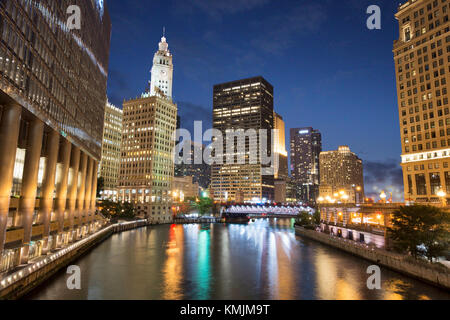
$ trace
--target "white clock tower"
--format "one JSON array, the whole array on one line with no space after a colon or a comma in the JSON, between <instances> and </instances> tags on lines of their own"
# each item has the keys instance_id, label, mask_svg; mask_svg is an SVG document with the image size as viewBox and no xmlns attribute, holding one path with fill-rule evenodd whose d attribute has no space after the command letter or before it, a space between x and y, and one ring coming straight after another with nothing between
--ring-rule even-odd
<instances>
[{"instance_id":1,"label":"white clock tower","mask_svg":"<svg viewBox=\"0 0 450 320\"><path fill-rule=\"evenodd\" d=\"M163 31L163 36L159 45L158 51L154 54L153 65L151 71L150 96L152 96L163 94L170 99L172 99L172 91L173 71L172 56L168 48L168 44L165 37Z\"/></svg>"}]
</instances>

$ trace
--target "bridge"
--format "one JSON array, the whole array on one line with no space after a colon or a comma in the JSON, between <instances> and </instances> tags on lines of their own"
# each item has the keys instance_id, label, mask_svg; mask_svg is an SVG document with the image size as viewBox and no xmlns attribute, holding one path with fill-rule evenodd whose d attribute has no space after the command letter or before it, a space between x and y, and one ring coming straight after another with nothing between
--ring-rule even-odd
<instances>
[{"instance_id":1,"label":"bridge","mask_svg":"<svg viewBox=\"0 0 450 320\"><path fill-rule=\"evenodd\" d=\"M285 217L289 218L298 216L300 213L305 211L311 214L315 213L315 209L307 206L297 205L244 205L232 205L222 208L221 215L226 214L246 214L252 218L263 218L274 217L281 218Z\"/></svg>"}]
</instances>

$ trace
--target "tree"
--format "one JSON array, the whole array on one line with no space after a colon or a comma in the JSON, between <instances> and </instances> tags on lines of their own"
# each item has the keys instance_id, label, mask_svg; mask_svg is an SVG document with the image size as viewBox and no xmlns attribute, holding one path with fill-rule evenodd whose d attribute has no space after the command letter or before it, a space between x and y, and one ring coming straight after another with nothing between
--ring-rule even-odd
<instances>
[{"instance_id":1,"label":"tree","mask_svg":"<svg viewBox=\"0 0 450 320\"><path fill-rule=\"evenodd\" d=\"M194 206L197 210L200 215L203 215L209 212L212 207L213 202L212 201L210 198L205 197L201 197L194 202Z\"/></svg>"},{"instance_id":2,"label":"tree","mask_svg":"<svg viewBox=\"0 0 450 320\"><path fill-rule=\"evenodd\" d=\"M296 223L301 226L308 226L313 225L314 219L313 215L309 214L309 212L305 211L303 211L299 213Z\"/></svg>"},{"instance_id":3,"label":"tree","mask_svg":"<svg viewBox=\"0 0 450 320\"><path fill-rule=\"evenodd\" d=\"M114 202L110 200L103 200L101 204L101 212L104 217L109 218L113 221L118 221L116 220L123 219L130 220L134 219L136 215L136 211L134 207L131 203L127 202L123 203L119 202Z\"/></svg>"},{"instance_id":4,"label":"tree","mask_svg":"<svg viewBox=\"0 0 450 320\"><path fill-rule=\"evenodd\" d=\"M97 180L97 198L99 198L101 194L104 190L104 178L102 177L98 177Z\"/></svg>"},{"instance_id":5,"label":"tree","mask_svg":"<svg viewBox=\"0 0 450 320\"><path fill-rule=\"evenodd\" d=\"M412 206L403 206L393 212L392 219L392 227L388 228L389 237L395 242L393 244L396 249L410 253L415 259L420 256L424 256L431 261L435 257L442 255L448 249L450 242L449 230L450 218L450 214L440 208L433 206L416 205Z\"/></svg>"}]
</instances>

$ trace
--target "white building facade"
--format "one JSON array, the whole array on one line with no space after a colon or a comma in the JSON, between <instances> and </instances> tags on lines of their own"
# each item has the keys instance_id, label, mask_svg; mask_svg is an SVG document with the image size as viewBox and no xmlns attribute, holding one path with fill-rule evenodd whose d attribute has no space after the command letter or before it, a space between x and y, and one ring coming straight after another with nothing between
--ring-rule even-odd
<instances>
[{"instance_id":1,"label":"white building facade","mask_svg":"<svg viewBox=\"0 0 450 320\"><path fill-rule=\"evenodd\" d=\"M151 71L150 96L160 95L162 92L167 98L172 99L172 92L173 70L172 55L168 48L168 44L165 39L164 34L159 43L158 51L154 54L153 65Z\"/></svg>"}]
</instances>

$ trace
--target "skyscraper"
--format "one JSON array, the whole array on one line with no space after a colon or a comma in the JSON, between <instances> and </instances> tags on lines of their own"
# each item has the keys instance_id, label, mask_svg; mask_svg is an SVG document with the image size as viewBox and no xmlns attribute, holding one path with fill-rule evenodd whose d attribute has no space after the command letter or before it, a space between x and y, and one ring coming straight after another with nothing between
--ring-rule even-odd
<instances>
[{"instance_id":1,"label":"skyscraper","mask_svg":"<svg viewBox=\"0 0 450 320\"><path fill-rule=\"evenodd\" d=\"M107 198L116 198L117 194L117 190L116 190L118 183L120 168L120 162L121 148L123 125L122 126L123 118L123 113L122 109L116 107L108 102L107 102L105 110L103 136L102 155L100 165L99 176L103 178L104 187L103 185L102 197Z\"/></svg>"},{"instance_id":2,"label":"skyscraper","mask_svg":"<svg viewBox=\"0 0 450 320\"><path fill-rule=\"evenodd\" d=\"M297 186L298 199L307 202L315 202L318 196L320 177L319 155L322 150L321 133L317 130L310 127L306 127L302 128L291 128L290 131L291 174L293 183Z\"/></svg>"},{"instance_id":3,"label":"skyscraper","mask_svg":"<svg viewBox=\"0 0 450 320\"><path fill-rule=\"evenodd\" d=\"M449 5L448 1L428 0L410 0L399 6L395 16L399 23L399 38L394 43L393 53L395 62L400 129L402 149L402 163L405 200L415 202L440 202L438 191L444 191L448 196L450 192L450 116L448 96L449 86L447 82L450 65L450 46Z\"/></svg>"},{"instance_id":4,"label":"skyscraper","mask_svg":"<svg viewBox=\"0 0 450 320\"><path fill-rule=\"evenodd\" d=\"M191 159L191 163L185 163L175 164L175 177L193 176L193 183L198 183L201 188L206 189L209 187L211 180L211 166L201 159L198 159L198 161L194 161L195 151L196 147L198 150L198 154L203 154L205 147L203 144L197 142L191 141L187 142L190 146L190 153L189 158ZM184 155L180 152L180 158Z\"/></svg>"},{"instance_id":5,"label":"skyscraper","mask_svg":"<svg viewBox=\"0 0 450 320\"><path fill-rule=\"evenodd\" d=\"M165 223L171 221L171 186L174 173L173 153L174 143L172 136L176 128L177 120L177 105L173 103L171 97L165 94L165 86L172 88L171 77L169 82L160 87L152 86L155 90L153 94L145 93L138 98L123 102L123 130L121 160L118 193L119 191L119 200L131 202L136 206L138 214L147 218L153 223ZM170 55L165 37L162 37L157 55L166 56ZM154 71L152 71L152 82L154 79ZM160 66L159 60L156 66Z\"/></svg>"},{"instance_id":6,"label":"skyscraper","mask_svg":"<svg viewBox=\"0 0 450 320\"><path fill-rule=\"evenodd\" d=\"M352 152L348 146L339 146L337 150L321 152L319 157L320 165L320 199L330 202L337 201L360 203L364 201L363 165L361 160Z\"/></svg>"},{"instance_id":7,"label":"skyscraper","mask_svg":"<svg viewBox=\"0 0 450 320\"><path fill-rule=\"evenodd\" d=\"M1 110L0 131L0 254L5 248L23 263L55 247L59 247L96 228L94 221L98 163L101 151L111 30L111 24L108 11L103 1L91 1L73 0L70 4L79 6L82 17L81 30L69 30L66 25L68 5L66 1L23 1L3 0L0 5L0 28L1 32L0 51L0 105Z\"/></svg>"},{"instance_id":8,"label":"skyscraper","mask_svg":"<svg viewBox=\"0 0 450 320\"><path fill-rule=\"evenodd\" d=\"M213 128L220 130L225 138L227 131L240 129L247 130L265 130L268 138L267 145L267 155L272 156L272 131L274 127L273 110L273 86L262 77L259 76L215 85L213 89ZM271 165L263 164L258 149L259 142L255 144L250 144L250 139L245 138L245 150L238 150L238 144L235 139L234 150L227 150L225 140L224 145L223 164L212 164L212 178L211 185L214 192L214 199L219 201L236 200L237 195L245 201L256 201L273 200L274 196L273 169L271 174L267 174ZM244 155L245 161L242 165L236 162L232 164L226 163L227 155L236 160L239 155ZM250 163L250 153L258 155L256 163Z\"/></svg>"},{"instance_id":9,"label":"skyscraper","mask_svg":"<svg viewBox=\"0 0 450 320\"><path fill-rule=\"evenodd\" d=\"M274 127L276 134L274 138L274 144L273 151L278 161L275 162L274 175L274 179L285 179L289 176L288 171L288 163L286 147L285 138L285 124L282 117L274 111Z\"/></svg>"}]
</instances>

